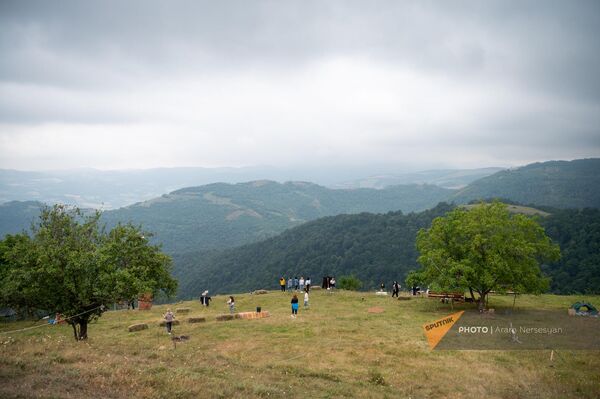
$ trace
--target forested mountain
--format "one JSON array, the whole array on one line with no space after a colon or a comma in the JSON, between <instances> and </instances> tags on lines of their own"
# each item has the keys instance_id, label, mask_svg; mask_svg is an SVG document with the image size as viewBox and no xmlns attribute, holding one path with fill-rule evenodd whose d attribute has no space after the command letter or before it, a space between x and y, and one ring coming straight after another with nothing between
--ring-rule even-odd
<instances>
[{"instance_id":1,"label":"forested mountain","mask_svg":"<svg viewBox=\"0 0 600 399\"><path fill-rule=\"evenodd\" d=\"M215 293L240 292L263 288L276 288L279 276L310 276L318 285L323 275L337 276L354 274L365 283L365 288L374 288L383 281L402 280L408 271L417 268L416 259L415 237L418 230L429 226L435 217L444 215L452 206L440 203L436 208L419 213L392 212L384 214L363 213L355 215L341 215L319 219L286 231L280 235L261 242L219 252L200 252L176 255L174 276L180 280L179 295L183 298L196 296L206 288Z\"/></svg>"},{"instance_id":2,"label":"forested mountain","mask_svg":"<svg viewBox=\"0 0 600 399\"><path fill-rule=\"evenodd\" d=\"M319 219L286 231L280 235L261 242L223 251L187 253L175 255L175 276L180 279L180 298L190 298L207 289L214 293L241 292L262 288L276 288L279 276L309 276L318 284L323 275L355 275L365 283L363 289L377 288L382 281L387 284L396 279L403 282L408 271L418 268L415 238L419 229L429 227L434 217L445 215L453 206L442 203L432 209L419 213L404 214L400 212L377 214L342 215ZM546 208L550 216L534 216L561 247L562 257L558 263L543 266L544 272L552 278L552 291L556 293L600 293L600 211L595 209L577 210L557 210Z\"/></svg>"},{"instance_id":3,"label":"forested mountain","mask_svg":"<svg viewBox=\"0 0 600 399\"><path fill-rule=\"evenodd\" d=\"M456 193L450 200L456 203L466 203L472 200L487 198L504 198L524 204L534 204L538 206L549 206L557 208L571 208L600 207L600 158L569 161L553 161L531 164L515 169L501 171L478 180Z\"/></svg>"},{"instance_id":4,"label":"forested mountain","mask_svg":"<svg viewBox=\"0 0 600 399\"><path fill-rule=\"evenodd\" d=\"M396 186L381 190L367 189L345 190L334 190L310 183L298 182L278 183L271 181L257 181L248 183L230 184L219 183L179 190L155 199L112 211L103 213L103 219L110 227L119 221L141 223L144 229L155 233L155 238L169 254L200 250L231 247L260 240L278 234L286 229L320 217L345 213L374 212L378 213L396 210L410 211L428 209L449 196L450 191L436 186L426 185L414 185Z\"/></svg>"},{"instance_id":5,"label":"forested mountain","mask_svg":"<svg viewBox=\"0 0 600 399\"><path fill-rule=\"evenodd\" d=\"M585 209L581 210L554 210L551 216L542 221L548 235L561 246L562 259L555 264L544 266L543 271L552 278L551 287L552 291L559 294L582 293L600 293L600 209Z\"/></svg>"}]
</instances>

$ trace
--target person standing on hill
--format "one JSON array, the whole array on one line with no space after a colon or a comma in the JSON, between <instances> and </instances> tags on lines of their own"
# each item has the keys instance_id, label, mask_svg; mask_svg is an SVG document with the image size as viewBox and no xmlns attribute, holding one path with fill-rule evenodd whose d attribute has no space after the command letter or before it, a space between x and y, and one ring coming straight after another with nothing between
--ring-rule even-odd
<instances>
[{"instance_id":1,"label":"person standing on hill","mask_svg":"<svg viewBox=\"0 0 600 399\"><path fill-rule=\"evenodd\" d=\"M334 277L331 277L330 282L330 286L332 290L336 288L336 281Z\"/></svg>"},{"instance_id":2,"label":"person standing on hill","mask_svg":"<svg viewBox=\"0 0 600 399\"><path fill-rule=\"evenodd\" d=\"M171 310L172 309L167 309L167 311L164 316L164 317L166 324L166 330L169 335L171 335L172 328L172 324L175 317Z\"/></svg>"},{"instance_id":3,"label":"person standing on hill","mask_svg":"<svg viewBox=\"0 0 600 399\"><path fill-rule=\"evenodd\" d=\"M289 277L287 281L287 287L288 291L291 291L293 287L293 282L292 277Z\"/></svg>"},{"instance_id":4,"label":"person standing on hill","mask_svg":"<svg viewBox=\"0 0 600 399\"><path fill-rule=\"evenodd\" d=\"M233 296L230 296L227 302L227 303L229 307L230 313L233 314L235 310L235 301Z\"/></svg>"},{"instance_id":5,"label":"person standing on hill","mask_svg":"<svg viewBox=\"0 0 600 399\"><path fill-rule=\"evenodd\" d=\"M304 309L306 310L309 306L309 296L308 289L306 289L304 295Z\"/></svg>"},{"instance_id":6,"label":"person standing on hill","mask_svg":"<svg viewBox=\"0 0 600 399\"><path fill-rule=\"evenodd\" d=\"M284 277L281 277L279 281L280 287L282 292L285 292L286 288L286 281Z\"/></svg>"},{"instance_id":7,"label":"person standing on hill","mask_svg":"<svg viewBox=\"0 0 600 399\"><path fill-rule=\"evenodd\" d=\"M310 291L311 281L310 277L307 277L307 278L305 282L306 292L309 292Z\"/></svg>"},{"instance_id":8,"label":"person standing on hill","mask_svg":"<svg viewBox=\"0 0 600 399\"><path fill-rule=\"evenodd\" d=\"M298 277L294 277L294 290L298 290L299 286L299 282Z\"/></svg>"},{"instance_id":9,"label":"person standing on hill","mask_svg":"<svg viewBox=\"0 0 600 399\"><path fill-rule=\"evenodd\" d=\"M299 280L299 290L302 291L304 290L304 287L305 281L303 276L301 276Z\"/></svg>"},{"instance_id":10,"label":"person standing on hill","mask_svg":"<svg viewBox=\"0 0 600 399\"><path fill-rule=\"evenodd\" d=\"M292 318L296 318L297 317L298 309L298 298L296 294L294 294L291 300L292 315L291 316Z\"/></svg>"},{"instance_id":11,"label":"person standing on hill","mask_svg":"<svg viewBox=\"0 0 600 399\"><path fill-rule=\"evenodd\" d=\"M400 288L400 286L397 281L394 281L393 286L393 290L392 297L396 296L397 297L398 297Z\"/></svg>"}]
</instances>

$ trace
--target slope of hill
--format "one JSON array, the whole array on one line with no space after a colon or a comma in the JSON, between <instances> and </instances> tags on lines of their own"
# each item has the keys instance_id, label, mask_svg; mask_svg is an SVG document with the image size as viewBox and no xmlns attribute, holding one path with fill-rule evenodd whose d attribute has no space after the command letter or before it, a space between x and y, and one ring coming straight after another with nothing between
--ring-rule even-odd
<instances>
[{"instance_id":1,"label":"slope of hill","mask_svg":"<svg viewBox=\"0 0 600 399\"><path fill-rule=\"evenodd\" d=\"M278 234L286 229L317 218L344 213L375 212L422 210L433 206L449 196L452 191L429 185L394 186L383 190L366 189L348 190L333 190L310 183L298 182L278 183L270 181L257 181L248 183L230 184L219 183L179 190L155 199L112 211L103 213L103 220L110 226L117 223L130 221L143 225L144 229L155 233L155 241L161 243L166 251L172 253L230 247L260 240Z\"/></svg>"},{"instance_id":2,"label":"slope of hill","mask_svg":"<svg viewBox=\"0 0 600 399\"><path fill-rule=\"evenodd\" d=\"M297 319L290 318L290 295L272 291L264 295L234 294L237 312L254 311L258 305L271 314L267 319L216 321L217 316L227 311L226 296L214 296L210 307L203 307L197 300L171 305L154 306L149 311L109 310L89 326L90 342L76 343L68 323L50 325L44 319L32 328L32 320L0 324L0 398L89 398L134 399L166 398L181 399L210 398L246 399L351 398L369 399L384 398L444 398L597 399L600 386L598 375L599 358L597 350L558 350L553 361L548 350L463 350L459 351L431 350L422 326L452 313L460 311L477 312L474 304L445 304L424 298L400 301L387 297L350 291L320 292L313 290L310 295L310 309L300 308ZM542 310L547 313L535 326L563 326L547 315L566 315L567 306L577 301L600 302L600 297L585 296L523 295L518 297L516 310L512 310L512 297L492 296L489 303L498 314L531 315ZM159 324L168 307L189 309L189 314L176 314L180 322L169 336ZM146 323L149 329L128 333L128 325ZM600 318L579 319L580 323L586 321L600 328ZM188 323L190 317L205 317L204 323ZM183 335L190 339L177 343L171 338ZM541 342L556 343L544 334ZM579 344L583 338L566 336ZM6 333L21 328L28 331ZM383 313L369 313L374 308ZM484 319L485 326L493 321ZM564 329L572 334L574 329Z\"/></svg>"},{"instance_id":3,"label":"slope of hill","mask_svg":"<svg viewBox=\"0 0 600 399\"><path fill-rule=\"evenodd\" d=\"M433 218L443 215L453 207L443 203L430 210L405 215L400 212L377 214L342 215L320 219L289 230L280 235L261 242L219 252L200 252L175 255L175 275L180 281L180 297L185 298L196 296L205 288L215 292L238 292L275 287L279 276L311 276L318 284L323 275L355 275L364 282L366 289L377 288L382 281L389 285L394 279L403 282L408 271L418 268L415 238L419 229L429 227ZM559 210L551 214L522 207L512 207L511 211L533 215L547 229L548 233L561 247L562 258L558 263L542 266L545 273L553 278L552 291L556 293L600 293L599 269L600 261L600 210Z\"/></svg>"},{"instance_id":4,"label":"slope of hill","mask_svg":"<svg viewBox=\"0 0 600 399\"><path fill-rule=\"evenodd\" d=\"M442 204L421 213L412 213L405 215L401 212L392 212L385 214L374 214L342 215L320 219L286 231L280 235L261 242L220 252L200 252L175 255L175 275L180 281L180 296L185 298L194 296L206 289L216 292L241 292L265 287L265 283L276 284L279 276L310 276L318 285L323 275L345 275L354 274L365 283L365 288L374 288L383 281L388 282L395 280L403 281L407 272L417 267L416 260L417 254L414 242L417 231L430 225L433 218L443 215L453 207L446 204Z\"/></svg>"},{"instance_id":5,"label":"slope of hill","mask_svg":"<svg viewBox=\"0 0 600 399\"><path fill-rule=\"evenodd\" d=\"M451 200L457 203L466 203L470 201L485 198L504 198L524 204L534 204L540 206L548 206L558 208L573 208L600 207L600 158L569 161L552 161L532 164L515 169L502 171L475 181L455 194Z\"/></svg>"},{"instance_id":6,"label":"slope of hill","mask_svg":"<svg viewBox=\"0 0 600 399\"><path fill-rule=\"evenodd\" d=\"M548 265L543 268L544 272L552 278L551 285L552 292L560 294L583 293L600 293L600 209L585 209L581 210L554 210L551 217L544 219L543 224L549 236L560 245L562 256L560 260L554 264Z\"/></svg>"}]
</instances>

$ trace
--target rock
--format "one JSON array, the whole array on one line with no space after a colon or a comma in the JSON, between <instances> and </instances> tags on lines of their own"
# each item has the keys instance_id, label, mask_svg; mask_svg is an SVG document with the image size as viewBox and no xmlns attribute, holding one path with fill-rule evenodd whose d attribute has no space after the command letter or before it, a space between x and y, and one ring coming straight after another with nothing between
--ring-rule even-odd
<instances>
[{"instance_id":1,"label":"rock","mask_svg":"<svg viewBox=\"0 0 600 399\"><path fill-rule=\"evenodd\" d=\"M188 314L190 312L190 308L176 308L176 313L179 314Z\"/></svg>"},{"instance_id":2,"label":"rock","mask_svg":"<svg viewBox=\"0 0 600 399\"><path fill-rule=\"evenodd\" d=\"M206 318L204 317L191 317L187 319L188 323L197 323L206 322Z\"/></svg>"},{"instance_id":3,"label":"rock","mask_svg":"<svg viewBox=\"0 0 600 399\"><path fill-rule=\"evenodd\" d=\"M384 311L384 309L380 307L373 307L368 309L368 313L383 313Z\"/></svg>"},{"instance_id":4,"label":"rock","mask_svg":"<svg viewBox=\"0 0 600 399\"><path fill-rule=\"evenodd\" d=\"M376 295L387 296L388 294L387 292L383 291L378 291L377 290Z\"/></svg>"},{"instance_id":5,"label":"rock","mask_svg":"<svg viewBox=\"0 0 600 399\"><path fill-rule=\"evenodd\" d=\"M251 293L253 295L257 295L266 294L269 292L266 290L256 290Z\"/></svg>"},{"instance_id":6,"label":"rock","mask_svg":"<svg viewBox=\"0 0 600 399\"><path fill-rule=\"evenodd\" d=\"M165 327L166 326L166 322L167 321L163 320L159 322L159 326L161 327ZM173 320L172 323L173 326L181 324L180 323L180 321L178 320Z\"/></svg>"},{"instance_id":7,"label":"rock","mask_svg":"<svg viewBox=\"0 0 600 399\"><path fill-rule=\"evenodd\" d=\"M129 332L134 332L143 330L148 329L148 325L145 323L141 323L137 324L134 324L129 326L128 329Z\"/></svg>"},{"instance_id":8,"label":"rock","mask_svg":"<svg viewBox=\"0 0 600 399\"><path fill-rule=\"evenodd\" d=\"M225 321L232 320L236 317L235 316L234 314L220 314L222 315L217 315L216 318L217 321Z\"/></svg>"}]
</instances>

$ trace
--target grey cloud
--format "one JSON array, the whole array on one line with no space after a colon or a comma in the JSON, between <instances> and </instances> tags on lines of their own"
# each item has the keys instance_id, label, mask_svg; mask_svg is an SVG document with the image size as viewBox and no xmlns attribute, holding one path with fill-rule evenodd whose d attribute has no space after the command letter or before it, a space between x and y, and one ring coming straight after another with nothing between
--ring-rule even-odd
<instances>
[{"instance_id":1,"label":"grey cloud","mask_svg":"<svg viewBox=\"0 0 600 399\"><path fill-rule=\"evenodd\" d=\"M317 141L332 131L348 129L347 135L358 142L372 131L374 147L429 144L488 147L490 153L509 152L513 142L520 142L537 154L536 143L543 143L550 155L563 149L565 154L600 153L599 131L600 87L600 2L596 1L345 1L168 1L148 0L125 1L0 1L0 123L25 125L51 122L80 124L145 123L158 113L164 123L186 118L191 130L261 131L272 122L269 112L273 97L288 101L303 82L286 84L285 78L309 75L313 65L335 59L366 60L374 65L374 72L412 71L433 81L447 81L445 98L433 102L428 111L423 104L407 126L402 120L376 115L370 118L353 114L354 109L324 110L326 121L294 127L293 122L320 118L305 110L289 111L289 115L277 115L279 132L287 126L287 133L321 128L310 136ZM242 120L238 126L215 118L198 123L194 114L195 101L212 106L210 112L229 117L228 112L245 111L245 104L229 105L237 98L235 88L204 87L208 81L256 81L257 104L262 86L270 87L263 106L256 105L257 112L230 116ZM483 109L478 108L479 97L455 111L465 114L432 125L427 116L454 99L453 89L458 95L473 89L480 98L500 98ZM317 85L309 94L333 99L322 103L333 108L347 100L334 91L345 89L334 85L321 93ZM147 93L152 90L174 91L167 100ZM372 96L386 89L396 96L403 88L374 88ZM346 86L351 87L362 76L349 76ZM418 95L418 85L405 95ZM185 81L201 82L185 88ZM280 79L263 83L274 74ZM499 96L498 91L511 92L509 96ZM259 142L278 142L275 132L274 139ZM294 104L306 105L301 98ZM190 92L203 95L187 97Z\"/></svg>"}]
</instances>

